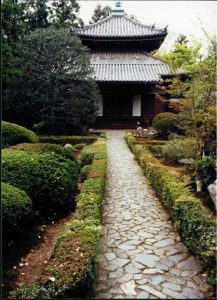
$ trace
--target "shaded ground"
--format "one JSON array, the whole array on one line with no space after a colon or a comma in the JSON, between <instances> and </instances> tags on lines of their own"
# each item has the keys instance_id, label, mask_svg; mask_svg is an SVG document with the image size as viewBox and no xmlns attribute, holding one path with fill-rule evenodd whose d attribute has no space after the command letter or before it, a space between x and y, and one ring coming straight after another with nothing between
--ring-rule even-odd
<instances>
[{"instance_id":1,"label":"shaded ground","mask_svg":"<svg viewBox=\"0 0 217 300\"><path fill-rule=\"evenodd\" d=\"M42 269L45 266L53 251L56 241L60 234L66 231L67 225L71 217L71 215L53 224L45 225L40 226L38 233L38 241L37 245L33 246L31 250L19 260L19 261L13 268L15 272L14 281L11 285L11 289L14 290L23 284L25 287L29 287L33 285L37 279L40 277Z\"/></svg>"},{"instance_id":2,"label":"shaded ground","mask_svg":"<svg viewBox=\"0 0 217 300\"><path fill-rule=\"evenodd\" d=\"M180 299L203 299L209 297L212 290L211 286L206 283L206 276L203 272L199 261L190 254L185 246L181 241L179 236L173 229L169 216L147 183L142 170L134 159L132 154L124 141L123 132L107 132L108 160L108 169L107 178L106 197L103 208L103 229L101 237L101 256L97 281L97 298L104 298L171 299L177 298Z\"/></svg>"}]
</instances>

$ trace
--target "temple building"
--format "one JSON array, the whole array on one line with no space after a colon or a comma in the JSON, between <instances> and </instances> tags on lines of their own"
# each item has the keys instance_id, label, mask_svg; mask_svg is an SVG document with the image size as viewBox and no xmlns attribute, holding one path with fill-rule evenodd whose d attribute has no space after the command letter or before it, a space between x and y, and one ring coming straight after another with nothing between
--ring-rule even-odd
<instances>
[{"instance_id":1,"label":"temple building","mask_svg":"<svg viewBox=\"0 0 217 300\"><path fill-rule=\"evenodd\" d=\"M150 125L152 120L155 115L166 110L166 105L156 99L155 95L157 86L164 78L171 74L170 67L158 59L151 55L152 51L159 49L167 34L166 28L162 29L157 29L153 26L147 26L126 16L119 2L110 16L90 25L75 29L75 33L90 50L91 56L91 62L94 72L95 78L100 90L100 94L98 98L98 116L94 128L108 128L113 129L136 128L139 123L142 127Z\"/></svg>"}]
</instances>

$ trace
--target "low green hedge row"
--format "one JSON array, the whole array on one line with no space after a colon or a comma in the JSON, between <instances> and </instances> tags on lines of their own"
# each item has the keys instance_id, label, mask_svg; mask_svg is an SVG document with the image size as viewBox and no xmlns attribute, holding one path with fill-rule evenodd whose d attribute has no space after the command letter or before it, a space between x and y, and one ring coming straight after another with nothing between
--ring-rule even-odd
<instances>
[{"instance_id":1,"label":"low green hedge row","mask_svg":"<svg viewBox=\"0 0 217 300\"><path fill-rule=\"evenodd\" d=\"M34 143L38 142L38 138L36 134L33 132L23 127L16 124L3 121L1 122L2 140L2 148L3 148L18 144L19 143Z\"/></svg>"},{"instance_id":2,"label":"low green hedge row","mask_svg":"<svg viewBox=\"0 0 217 300\"><path fill-rule=\"evenodd\" d=\"M58 214L74 207L74 197L76 192L78 176L79 174L78 165L74 158L70 159L72 155L65 149L56 149L61 146L46 145L44 148L37 145L33 146L24 145L20 145L12 149L7 148L2 151L2 180L15 186L25 191L31 198L33 202L33 206L34 210L37 210L45 216L50 216L54 214Z\"/></svg>"},{"instance_id":3,"label":"low green hedge row","mask_svg":"<svg viewBox=\"0 0 217 300\"><path fill-rule=\"evenodd\" d=\"M12 234L21 233L24 225L29 221L28 217L30 216L32 209L32 201L28 195L22 190L11 185L7 183L2 182L1 189L2 187L2 220L3 234L7 237Z\"/></svg>"},{"instance_id":4,"label":"low green hedge row","mask_svg":"<svg viewBox=\"0 0 217 300\"><path fill-rule=\"evenodd\" d=\"M93 135L88 135L86 136L39 136L39 141L42 143L61 144L60 145L70 144L73 145L85 143L83 144L89 144L93 143L97 140L97 136Z\"/></svg>"},{"instance_id":5,"label":"low green hedge row","mask_svg":"<svg viewBox=\"0 0 217 300\"><path fill-rule=\"evenodd\" d=\"M98 259L98 251L101 226L101 207L104 196L104 192L106 173L106 166L107 162L106 155L106 144L104 139L99 139L93 146L96 152L94 156L99 157L105 157L102 159L94 159L89 168L87 180L83 184L80 192L76 199L77 207L69 227L69 231L62 235L58 239L52 256L47 265L43 269L41 278L34 288L20 289L16 291L16 298L58 298L62 297L66 298L81 297L93 297L94 293L94 280L96 271L96 267Z\"/></svg>"},{"instance_id":6,"label":"low green hedge row","mask_svg":"<svg viewBox=\"0 0 217 300\"><path fill-rule=\"evenodd\" d=\"M98 138L98 140L94 143L88 146L83 149L80 155L80 159L81 167L82 167L85 165L90 165L93 161L94 160L105 159L107 158L106 153L106 146L104 138Z\"/></svg>"},{"instance_id":7,"label":"low green hedge row","mask_svg":"<svg viewBox=\"0 0 217 300\"><path fill-rule=\"evenodd\" d=\"M205 271L207 272L210 283L215 284L216 282L216 272L215 268L216 264L216 234L215 230L216 226L216 218L201 204L200 200L193 196L188 189L180 179L174 175L170 174L170 171L155 158L152 155L144 146L136 144L136 140L130 132L127 132L125 136L127 142L136 159L144 170L145 174L150 181L155 191L168 211L170 212L171 218L175 226L178 230L184 243L188 246L190 252L200 259Z\"/></svg>"}]
</instances>

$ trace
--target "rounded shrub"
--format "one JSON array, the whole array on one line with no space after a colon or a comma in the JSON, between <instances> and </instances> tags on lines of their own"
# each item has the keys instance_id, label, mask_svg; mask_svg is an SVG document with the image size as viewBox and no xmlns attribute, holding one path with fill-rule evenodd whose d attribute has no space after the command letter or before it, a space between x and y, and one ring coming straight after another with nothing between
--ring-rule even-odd
<instances>
[{"instance_id":1,"label":"rounded shrub","mask_svg":"<svg viewBox=\"0 0 217 300\"><path fill-rule=\"evenodd\" d=\"M91 169L91 165L86 165L82 167L80 171L80 179L82 182L87 179L89 173Z\"/></svg>"},{"instance_id":2,"label":"rounded shrub","mask_svg":"<svg viewBox=\"0 0 217 300\"><path fill-rule=\"evenodd\" d=\"M7 183L2 182L2 221L3 231L4 235L16 233L20 231L25 222L28 215L30 215L32 208L32 201L25 191L22 190Z\"/></svg>"},{"instance_id":3,"label":"rounded shrub","mask_svg":"<svg viewBox=\"0 0 217 300\"><path fill-rule=\"evenodd\" d=\"M78 172L78 167L76 163L67 159L60 160L59 157L55 158L51 153L44 154L30 153L19 150L10 151L7 149L2 150L2 177L3 181L7 182L27 192L27 194L32 198L34 209L38 210L45 215L50 215L50 213L65 211L74 206L74 196L77 188Z\"/></svg>"},{"instance_id":4,"label":"rounded shrub","mask_svg":"<svg viewBox=\"0 0 217 300\"><path fill-rule=\"evenodd\" d=\"M6 147L18 144L19 143L34 143L38 142L38 138L36 134L30 130L26 129L26 128L13 123L3 121L1 122L2 134L2 144L3 148Z\"/></svg>"},{"instance_id":5,"label":"rounded shrub","mask_svg":"<svg viewBox=\"0 0 217 300\"><path fill-rule=\"evenodd\" d=\"M94 144L86 146L82 151L80 155L80 163L82 168L84 165L88 165L92 164L93 160L96 159L96 160L101 159L105 159L107 158L107 154L105 150L106 148L106 144L104 140L100 138L94 143Z\"/></svg>"},{"instance_id":6,"label":"rounded shrub","mask_svg":"<svg viewBox=\"0 0 217 300\"><path fill-rule=\"evenodd\" d=\"M48 153L54 156L54 157L61 156L77 163L77 161L73 153L71 148L62 147L62 146L54 144L42 143L38 143L34 144L22 143L24 144L19 144L15 146L13 146L7 149L8 150L18 150L23 151L40 154L46 154Z\"/></svg>"},{"instance_id":7,"label":"rounded shrub","mask_svg":"<svg viewBox=\"0 0 217 300\"><path fill-rule=\"evenodd\" d=\"M80 158L80 162L82 167L86 165L91 165L94 159L95 152L88 149L87 150L83 150L81 153Z\"/></svg>"},{"instance_id":8,"label":"rounded shrub","mask_svg":"<svg viewBox=\"0 0 217 300\"><path fill-rule=\"evenodd\" d=\"M177 114L172 113L168 112L163 112L165 113L160 113L154 117L153 122L152 120L152 125L159 133L159 135L167 137L170 133L176 132L179 132L179 130L177 126L179 122L179 118Z\"/></svg>"},{"instance_id":9,"label":"rounded shrub","mask_svg":"<svg viewBox=\"0 0 217 300\"><path fill-rule=\"evenodd\" d=\"M79 151L83 149L86 145L87 144L81 143L74 145L74 148Z\"/></svg>"}]
</instances>

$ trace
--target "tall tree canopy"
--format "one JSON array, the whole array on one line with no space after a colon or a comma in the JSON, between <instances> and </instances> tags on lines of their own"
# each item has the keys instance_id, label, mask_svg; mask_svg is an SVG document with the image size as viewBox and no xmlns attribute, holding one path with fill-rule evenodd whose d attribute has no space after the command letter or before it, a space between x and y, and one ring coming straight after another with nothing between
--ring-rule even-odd
<instances>
[{"instance_id":1,"label":"tall tree canopy","mask_svg":"<svg viewBox=\"0 0 217 300\"><path fill-rule=\"evenodd\" d=\"M76 27L84 23L77 15L80 8L76 0L2 0L2 28L1 35L2 39L3 95L3 118L12 121L30 126L34 123L39 122L43 117L48 122L57 120L57 111L59 111L58 116L75 126L78 124L91 124L94 117L94 100L96 88L95 84L90 77L90 71L88 55L87 51L82 47L80 40L69 33L71 27Z\"/></svg>"},{"instance_id":2,"label":"tall tree canopy","mask_svg":"<svg viewBox=\"0 0 217 300\"><path fill-rule=\"evenodd\" d=\"M204 150L209 152L209 147L212 147L213 139L215 139L216 113L216 106L215 102L216 94L216 41L214 37L210 37L206 35L209 46L207 50L207 54L202 54L201 50L202 46L201 42L195 41L191 44L182 36L175 44L174 50L161 56L164 61L170 64L176 72L178 68L182 68L187 75L189 77L184 81L177 76L171 79L166 80L168 84L167 86L161 87L166 93L174 95L176 98L180 98L180 101L176 104L174 108L182 111L183 117L183 124L187 130L187 133L196 137L201 150L200 153L200 157L204 152ZM160 97L162 101L167 101L164 97Z\"/></svg>"},{"instance_id":3,"label":"tall tree canopy","mask_svg":"<svg viewBox=\"0 0 217 300\"><path fill-rule=\"evenodd\" d=\"M77 14L79 11L80 7L76 1L77 0L52 0L51 3L53 9L52 12L52 18L51 16L52 23L58 27L75 27L83 25L83 21L79 18L78 19Z\"/></svg>"},{"instance_id":4,"label":"tall tree canopy","mask_svg":"<svg viewBox=\"0 0 217 300\"><path fill-rule=\"evenodd\" d=\"M112 10L110 6L101 7L103 6L101 4L97 4L97 5L94 10L93 15L91 19L90 24L94 23L109 16L111 14Z\"/></svg>"},{"instance_id":5,"label":"tall tree canopy","mask_svg":"<svg viewBox=\"0 0 217 300\"><path fill-rule=\"evenodd\" d=\"M48 124L56 126L61 123L61 127L77 128L80 126L87 126L91 125L94 119L95 106L96 86L91 76L92 72L90 67L89 56L87 50L81 43L80 39L73 35L66 29L58 29L51 27L47 29L38 29L27 36L17 45L16 59L14 61L14 67L19 68L21 72L7 89L8 99L4 106L4 116L6 120L15 120L19 123L24 123L30 126L37 122L44 121Z\"/></svg>"}]
</instances>

